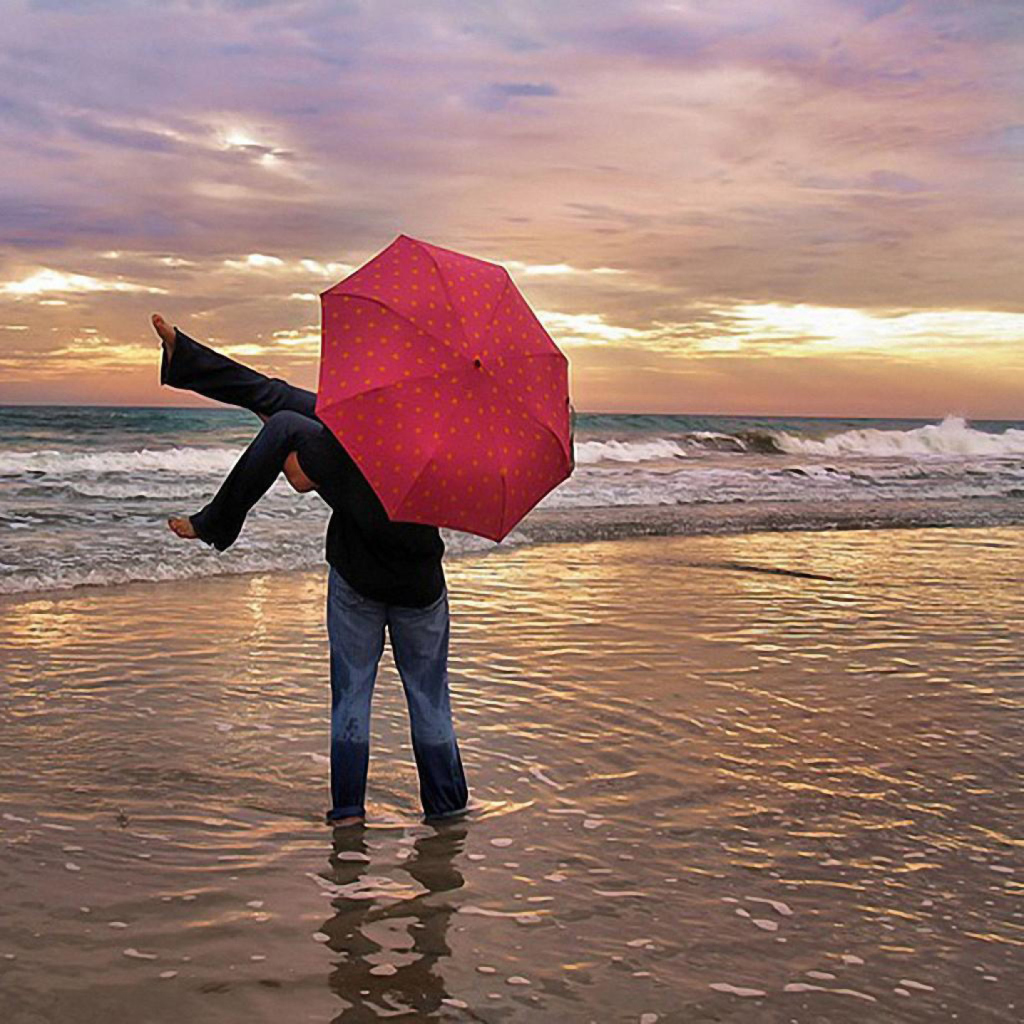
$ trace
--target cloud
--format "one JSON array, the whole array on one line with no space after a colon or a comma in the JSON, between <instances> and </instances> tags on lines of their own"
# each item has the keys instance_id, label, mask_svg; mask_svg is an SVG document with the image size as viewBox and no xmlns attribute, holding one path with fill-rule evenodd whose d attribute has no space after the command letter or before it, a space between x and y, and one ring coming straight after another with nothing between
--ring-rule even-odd
<instances>
[{"instance_id":1,"label":"cloud","mask_svg":"<svg viewBox=\"0 0 1024 1024\"><path fill-rule=\"evenodd\" d=\"M887 192L909 195L926 191L928 187L925 183L916 178L896 172L881 169L873 171L859 179L825 176L809 177L800 181L801 187L825 190Z\"/></svg>"},{"instance_id":2,"label":"cloud","mask_svg":"<svg viewBox=\"0 0 1024 1024\"><path fill-rule=\"evenodd\" d=\"M285 265L283 260L275 256L266 255L259 253L252 253L240 260L227 259L223 261L225 266L235 270L258 269L262 270L281 267Z\"/></svg>"},{"instance_id":3,"label":"cloud","mask_svg":"<svg viewBox=\"0 0 1024 1024\"><path fill-rule=\"evenodd\" d=\"M166 290L158 287L147 286L119 279L101 279L87 275L59 271L48 268L43 268L19 280L0 282L0 294L18 297L33 297L48 293L131 292L141 292L151 294L166 294Z\"/></svg>"},{"instance_id":4,"label":"cloud","mask_svg":"<svg viewBox=\"0 0 1024 1024\"><path fill-rule=\"evenodd\" d=\"M582 269L564 263L552 264L530 264L515 260L509 260L502 263L511 273L531 277L543 276L592 275L611 275L624 274L627 272L618 268L600 267L588 269Z\"/></svg>"},{"instance_id":5,"label":"cloud","mask_svg":"<svg viewBox=\"0 0 1024 1024\"><path fill-rule=\"evenodd\" d=\"M570 346L580 344L588 345L605 344L643 337L643 332L633 328L617 326L606 323L600 314L570 314L547 310L537 310L537 316L543 325L561 345Z\"/></svg>"},{"instance_id":6,"label":"cloud","mask_svg":"<svg viewBox=\"0 0 1024 1024\"><path fill-rule=\"evenodd\" d=\"M538 310L538 317L557 342L575 355L585 347L617 348L627 352L663 355L692 363L710 353L740 353L768 358L805 359L833 355L854 355L862 359L896 359L912 363L958 357L995 367L1024 369L1024 314L989 310L933 310L925 312L899 309L868 311L858 309L797 304L741 302L723 303L698 302L677 310L675 319L657 320L642 327L611 323L602 315Z\"/></svg>"},{"instance_id":7,"label":"cloud","mask_svg":"<svg viewBox=\"0 0 1024 1024\"><path fill-rule=\"evenodd\" d=\"M500 112L511 108L520 114L525 113L528 107L515 101L522 100L545 99L557 96L561 93L555 85L548 83L511 82L507 83L491 82L480 87L474 86L467 91L470 104L479 110L491 112Z\"/></svg>"},{"instance_id":8,"label":"cloud","mask_svg":"<svg viewBox=\"0 0 1024 1024\"><path fill-rule=\"evenodd\" d=\"M681 374L676 354L725 366L796 348L851 357L818 320L784 339L774 332L799 310L854 311L890 340L856 356L871 361L913 343L895 330L897 313L1024 313L1017 268L1022 201L1015 160L1021 148L1016 5L1004 2L914 4L885 0L740 0L558 5L525 0L467 6L462 0L354 2L50 3L6 10L0 65L0 115L6 142L0 221L0 299L17 305L25 349L72 336L84 316L114 345L138 345L154 295L180 320L228 344L254 345L291 372L314 373L315 348L282 342L303 337L317 295L405 233L502 263L573 351L582 374L605 372L614 354L620 387L647 401L651 359ZM960 380L977 383L966 359L971 340L1000 336L993 319L930 323L917 352L961 353ZM141 368L123 379L136 402L156 394ZM1010 344L995 340L992 350L1008 361Z\"/></svg>"},{"instance_id":9,"label":"cloud","mask_svg":"<svg viewBox=\"0 0 1024 1024\"><path fill-rule=\"evenodd\" d=\"M349 275L357 269L356 265L332 261L325 263L309 258L299 259L299 265L306 273L319 277L332 280Z\"/></svg>"},{"instance_id":10,"label":"cloud","mask_svg":"<svg viewBox=\"0 0 1024 1024\"><path fill-rule=\"evenodd\" d=\"M301 348L315 355L319 355L321 340L320 325L316 324L293 330L275 331L273 337L275 343L292 348Z\"/></svg>"},{"instance_id":11,"label":"cloud","mask_svg":"<svg viewBox=\"0 0 1024 1024\"><path fill-rule=\"evenodd\" d=\"M559 91L556 87L548 83L492 83L490 87L496 93L509 97L549 97L558 95Z\"/></svg>"},{"instance_id":12,"label":"cloud","mask_svg":"<svg viewBox=\"0 0 1024 1024\"><path fill-rule=\"evenodd\" d=\"M106 124L79 115L67 117L64 122L65 126L76 135L89 141L101 143L120 149L132 149L144 152L170 152L179 145L179 141L169 134L145 129Z\"/></svg>"}]
</instances>

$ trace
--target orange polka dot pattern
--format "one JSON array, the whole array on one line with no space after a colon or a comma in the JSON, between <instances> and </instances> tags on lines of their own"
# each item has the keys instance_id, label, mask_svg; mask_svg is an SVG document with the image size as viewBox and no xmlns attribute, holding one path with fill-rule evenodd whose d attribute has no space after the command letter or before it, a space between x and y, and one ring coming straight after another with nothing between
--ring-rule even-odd
<instances>
[{"instance_id":1,"label":"orange polka dot pattern","mask_svg":"<svg viewBox=\"0 0 1024 1024\"><path fill-rule=\"evenodd\" d=\"M571 467L568 383L568 363L501 266L402 235L369 262L321 296L322 343L317 412L357 462L393 520L444 526L501 540L543 496L568 477Z\"/></svg>"}]
</instances>

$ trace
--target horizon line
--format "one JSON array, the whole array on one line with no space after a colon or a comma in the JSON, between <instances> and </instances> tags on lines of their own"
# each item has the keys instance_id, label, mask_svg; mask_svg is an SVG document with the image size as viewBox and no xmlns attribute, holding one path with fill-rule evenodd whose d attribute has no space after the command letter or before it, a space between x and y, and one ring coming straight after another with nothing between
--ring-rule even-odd
<instances>
[{"instance_id":1,"label":"horizon line","mask_svg":"<svg viewBox=\"0 0 1024 1024\"><path fill-rule=\"evenodd\" d=\"M1024 423L1024 416L973 416L961 412L947 411L941 414L921 415L864 415L785 413L648 411L636 410L628 412L618 411L576 409L576 415L599 416L642 416L705 417L766 419L785 419L789 418L808 419L865 420L943 421L949 418L957 418L978 422L1001 422ZM157 411L162 410L176 410L181 411L198 410L229 411L233 408L240 412L250 411L237 407L232 407L221 404L211 405L148 405L113 403L34 402L0 402L0 408L60 408L124 409Z\"/></svg>"}]
</instances>

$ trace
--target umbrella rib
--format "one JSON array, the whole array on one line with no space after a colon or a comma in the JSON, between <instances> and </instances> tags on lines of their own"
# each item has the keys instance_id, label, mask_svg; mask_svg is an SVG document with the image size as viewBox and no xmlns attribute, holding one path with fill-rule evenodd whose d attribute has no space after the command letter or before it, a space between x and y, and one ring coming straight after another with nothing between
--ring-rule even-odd
<instances>
[{"instance_id":1,"label":"umbrella rib","mask_svg":"<svg viewBox=\"0 0 1024 1024\"><path fill-rule=\"evenodd\" d=\"M434 443L429 456L424 461L422 467L415 475L406 490L395 504L396 511L407 498L430 464L434 461L437 451L441 444L441 440L439 437ZM437 429L439 433L447 426L450 420L457 410L455 403L453 403L447 415Z\"/></svg>"},{"instance_id":2,"label":"umbrella rib","mask_svg":"<svg viewBox=\"0 0 1024 1024\"><path fill-rule=\"evenodd\" d=\"M557 432L547 424L537 418L519 395L510 389L505 389L505 395L506 399L509 395L522 405L530 419L531 419L554 437L561 451L568 456L561 439ZM559 357L564 358L560 352L556 353L534 353L510 358L505 362L510 362L515 360L542 357Z\"/></svg>"},{"instance_id":3,"label":"umbrella rib","mask_svg":"<svg viewBox=\"0 0 1024 1024\"><path fill-rule=\"evenodd\" d=\"M507 294L512 283L511 276L506 269L505 274L505 280L503 289L492 310L491 316L486 325L481 330L481 334L489 331L495 319L500 306Z\"/></svg>"},{"instance_id":4,"label":"umbrella rib","mask_svg":"<svg viewBox=\"0 0 1024 1024\"><path fill-rule=\"evenodd\" d=\"M441 271L441 269L436 259L430 251L425 249L426 254L435 267L444 292L448 302L449 307L455 316L455 307L445 279ZM461 319L458 319L458 326L464 342L468 345L468 339L466 336Z\"/></svg>"},{"instance_id":5,"label":"umbrella rib","mask_svg":"<svg viewBox=\"0 0 1024 1024\"><path fill-rule=\"evenodd\" d=\"M365 389L334 404L337 406L356 398L360 398L402 384L425 380L436 377L443 371L435 370L409 377L403 377L391 382L378 385L372 388Z\"/></svg>"},{"instance_id":6,"label":"umbrella rib","mask_svg":"<svg viewBox=\"0 0 1024 1024\"><path fill-rule=\"evenodd\" d=\"M449 349L451 348L446 339L439 337L430 330L425 329L409 317L395 310L383 301L374 297L362 295L352 295L352 297L376 304L382 309L420 331L435 341Z\"/></svg>"}]
</instances>

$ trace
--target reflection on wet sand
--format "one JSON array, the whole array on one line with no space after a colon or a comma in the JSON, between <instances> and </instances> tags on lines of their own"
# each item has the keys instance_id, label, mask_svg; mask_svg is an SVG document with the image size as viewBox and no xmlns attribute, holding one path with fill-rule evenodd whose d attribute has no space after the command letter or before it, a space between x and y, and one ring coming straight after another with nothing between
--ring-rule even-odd
<instances>
[{"instance_id":1,"label":"reflection on wet sand","mask_svg":"<svg viewBox=\"0 0 1024 1024\"><path fill-rule=\"evenodd\" d=\"M328 695L321 573L122 586L0 604L0 879L6 898L0 926L0 1017L6 1023L133 1017L149 1021L444 1019L522 1021L928 1021L1016 1022L1020 1016L1020 731L1024 700L1020 529L664 538L498 552L448 565L453 614L452 702L475 813L440 827L421 823L402 687L386 656L374 701L368 828L325 830Z\"/></svg>"},{"instance_id":2,"label":"reflection on wet sand","mask_svg":"<svg viewBox=\"0 0 1024 1024\"><path fill-rule=\"evenodd\" d=\"M462 855L469 826L464 824L425 829L422 835L409 837L400 869L409 876L410 884L404 887L374 876L363 829L336 829L331 860L332 905L336 913L320 927L327 947L337 954L329 984L345 1008L336 1019L355 1022L404 1013L432 1014L450 1000L437 962L452 955L446 937L457 904L444 896L466 884L454 861Z\"/></svg>"}]
</instances>

